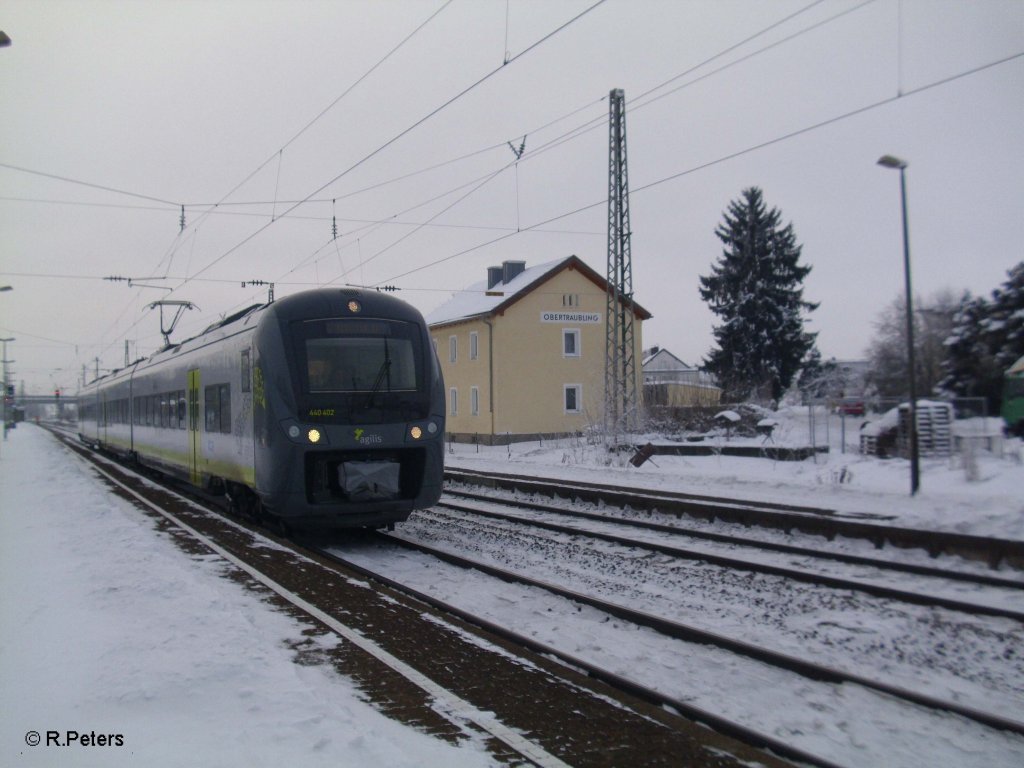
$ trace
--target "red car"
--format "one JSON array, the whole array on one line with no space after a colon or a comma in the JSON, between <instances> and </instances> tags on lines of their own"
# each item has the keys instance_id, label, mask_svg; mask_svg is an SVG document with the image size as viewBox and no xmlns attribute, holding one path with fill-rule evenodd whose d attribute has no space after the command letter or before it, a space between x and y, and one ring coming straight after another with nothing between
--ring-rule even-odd
<instances>
[{"instance_id":1,"label":"red car","mask_svg":"<svg viewBox=\"0 0 1024 768\"><path fill-rule=\"evenodd\" d=\"M838 412L843 415L862 416L865 414L865 404L863 400L855 398L844 398L840 403L838 407Z\"/></svg>"}]
</instances>

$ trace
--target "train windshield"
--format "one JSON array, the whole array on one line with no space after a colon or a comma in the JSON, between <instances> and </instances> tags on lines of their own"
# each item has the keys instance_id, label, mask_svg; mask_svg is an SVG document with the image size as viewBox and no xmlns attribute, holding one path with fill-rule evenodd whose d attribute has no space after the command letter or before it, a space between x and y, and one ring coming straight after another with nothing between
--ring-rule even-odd
<instances>
[{"instance_id":1,"label":"train windshield","mask_svg":"<svg viewBox=\"0 0 1024 768\"><path fill-rule=\"evenodd\" d=\"M332 319L302 322L297 329L300 343L296 346L302 353L299 368L302 390L309 400L307 413L333 421L367 421L375 416L382 420L419 418L427 401L420 326L402 321L370 319Z\"/></svg>"}]
</instances>

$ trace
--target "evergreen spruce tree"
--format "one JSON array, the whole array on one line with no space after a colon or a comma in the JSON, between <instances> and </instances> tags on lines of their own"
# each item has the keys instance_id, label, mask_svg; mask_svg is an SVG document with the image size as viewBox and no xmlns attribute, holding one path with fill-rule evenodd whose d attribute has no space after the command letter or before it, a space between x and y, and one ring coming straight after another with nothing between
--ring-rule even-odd
<instances>
[{"instance_id":1,"label":"evergreen spruce tree","mask_svg":"<svg viewBox=\"0 0 1024 768\"><path fill-rule=\"evenodd\" d=\"M1003 374L1018 359L1024 354L1024 262L1020 262L1008 272L1008 278L993 294L991 314L986 323L986 329L992 338L991 345L997 366Z\"/></svg>"},{"instance_id":2,"label":"evergreen spruce tree","mask_svg":"<svg viewBox=\"0 0 1024 768\"><path fill-rule=\"evenodd\" d=\"M1024 354L1024 261L1009 270L1007 280L993 292L991 298L965 296L955 317L952 331L946 343L946 355L943 365L944 377L939 385L942 390L951 394L964 397L986 397L991 415L999 412L1005 371Z\"/></svg>"},{"instance_id":3,"label":"evergreen spruce tree","mask_svg":"<svg viewBox=\"0 0 1024 768\"><path fill-rule=\"evenodd\" d=\"M700 277L700 295L722 322L712 330L717 346L704 361L705 369L717 376L727 398L733 402L752 397L778 401L800 369L802 362L813 347L816 334L805 332L803 313L814 310L818 305L804 301L802 283L812 268L800 264L801 246L797 244L791 223L781 227L781 215L777 209L767 210L760 188L752 187L743 191L739 200L731 202L715 234L724 243L723 253L709 275Z\"/></svg>"},{"instance_id":4,"label":"evergreen spruce tree","mask_svg":"<svg viewBox=\"0 0 1024 768\"><path fill-rule=\"evenodd\" d=\"M939 391L961 397L985 397L990 410L998 407L1002 377L990 348L990 340L985 330L985 324L991 310L989 303L982 297L973 297L968 294L963 297L960 307L953 319L953 328L946 342L946 355L942 365L944 376L938 386Z\"/></svg>"}]
</instances>

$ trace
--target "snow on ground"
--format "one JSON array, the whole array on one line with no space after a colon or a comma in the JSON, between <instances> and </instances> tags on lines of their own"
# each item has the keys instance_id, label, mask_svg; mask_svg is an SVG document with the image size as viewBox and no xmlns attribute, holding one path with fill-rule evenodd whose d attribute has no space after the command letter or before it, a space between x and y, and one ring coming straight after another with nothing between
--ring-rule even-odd
<instances>
[{"instance_id":1,"label":"snow on ground","mask_svg":"<svg viewBox=\"0 0 1024 768\"><path fill-rule=\"evenodd\" d=\"M349 680L321 667L296 665L290 645L302 639L300 623L273 610L228 578L216 560L186 556L138 509L103 490L92 473L40 430L26 424L11 432L0 448L0 682L4 705L0 726L0 764L5 766L68 765L332 765L480 765L492 762L477 743L456 748L382 716L365 702ZM658 457L637 469L577 440L517 444L508 448L455 445L445 457L451 465L818 506L897 517L897 524L1024 539L1024 468L1020 441L1007 441L993 455L983 452L966 468L961 458L924 459L921 493L910 499L908 462L862 457L856 453L857 432L848 419L844 454L840 422L833 420L824 431L820 421L814 434L833 451L801 463L729 457ZM45 747L46 732L121 735L122 746ZM780 413L774 439L777 445L807 445L808 431L800 413ZM45 746L27 745L29 731L40 732ZM761 439L730 439L729 444L761 444Z\"/></svg>"},{"instance_id":2,"label":"snow on ground","mask_svg":"<svg viewBox=\"0 0 1024 768\"><path fill-rule=\"evenodd\" d=\"M347 679L323 667L298 665L288 644L303 641L302 626L223 576L223 567L212 558L188 557L137 508L105 491L90 471L41 430L26 424L11 432L0 448L0 685L4 711L0 723L0 766L278 766L290 764L317 766L475 766L493 764L478 744L456 748L379 714ZM47 731L107 737L108 745L46 746ZM30 746L30 732L40 733L42 745Z\"/></svg>"},{"instance_id":3,"label":"snow on ground","mask_svg":"<svg viewBox=\"0 0 1024 768\"><path fill-rule=\"evenodd\" d=\"M888 524L1010 539L1024 539L1024 447L1021 440L978 436L973 439L974 459L959 452L951 457L922 457L921 462L921 487L915 498L910 496L910 462L899 458L881 459L858 454L859 426L863 419L846 418L845 431L841 417L818 414L813 431L815 445L829 445L830 452L801 462L716 455L695 457L657 456L637 469L627 463L628 455L612 462L606 452L580 439L545 440L493 447L464 444L448 445L446 466L541 476L726 497L824 507L844 512L892 516ZM779 423L768 446L806 447L812 444L807 408L793 408L772 415ZM720 432L704 441L713 446L763 446L765 438L728 438ZM669 444L663 435L642 435L635 443Z\"/></svg>"}]
</instances>

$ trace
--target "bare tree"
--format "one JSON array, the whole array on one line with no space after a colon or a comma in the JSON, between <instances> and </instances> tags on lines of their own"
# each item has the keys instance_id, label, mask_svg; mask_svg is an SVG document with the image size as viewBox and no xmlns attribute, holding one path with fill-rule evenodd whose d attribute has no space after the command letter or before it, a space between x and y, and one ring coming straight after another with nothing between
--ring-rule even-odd
<instances>
[{"instance_id":1,"label":"bare tree","mask_svg":"<svg viewBox=\"0 0 1024 768\"><path fill-rule=\"evenodd\" d=\"M883 397L900 397L908 394L906 320L905 299L901 294L880 313L874 324L875 332L867 350L869 365L867 380L868 387ZM944 374L942 365L946 355L945 342L952 330L954 317L960 306L960 299L949 289L935 293L928 301L915 296L914 331L917 392L927 395L935 391Z\"/></svg>"}]
</instances>

